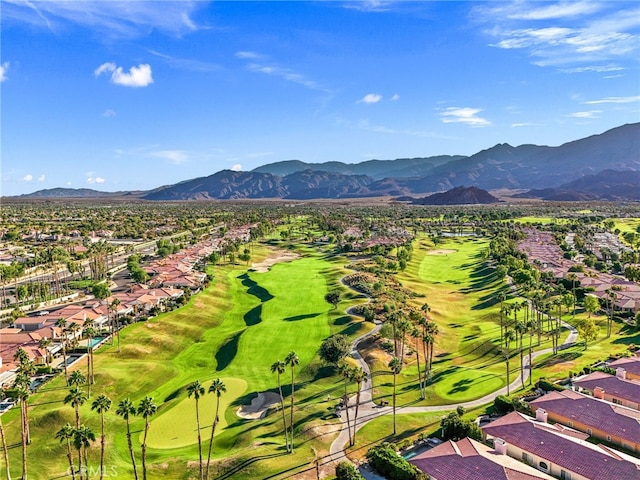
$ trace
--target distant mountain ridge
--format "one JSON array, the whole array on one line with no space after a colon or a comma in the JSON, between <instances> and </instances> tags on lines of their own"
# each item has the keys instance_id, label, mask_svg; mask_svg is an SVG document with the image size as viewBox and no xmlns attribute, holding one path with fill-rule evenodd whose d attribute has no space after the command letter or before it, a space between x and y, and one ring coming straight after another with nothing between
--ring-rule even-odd
<instances>
[{"instance_id":1,"label":"distant mountain ridge","mask_svg":"<svg viewBox=\"0 0 640 480\"><path fill-rule=\"evenodd\" d=\"M325 198L343 198L414 195L446 191L462 185L484 189L542 189L555 188L584 177L587 183L596 181L588 177L604 170L617 171L640 171L640 122L621 126L603 133L563 144L557 147L526 145L515 147L503 143L469 156L444 156L390 160L372 160L356 164L337 162L310 164L296 160L291 160L264 165L249 172L224 170L211 175L160 187L147 192L134 192L142 199L154 201L263 198L302 199ZM33 193L22 197L61 198L64 191L71 197L82 198L81 190L53 189ZM613 188L606 198L628 198L634 191L617 191ZM97 196L95 192L87 190L86 196ZM101 192L104 197L115 194ZM581 188L585 196L589 189ZM119 196L133 193L119 192Z\"/></svg>"},{"instance_id":2,"label":"distant mountain ridge","mask_svg":"<svg viewBox=\"0 0 640 480\"><path fill-rule=\"evenodd\" d=\"M562 185L556 188L534 189L515 196L521 198L539 198L552 201L574 201L607 200L613 201L620 200L640 200L640 171L627 170L623 171L617 171L608 169L593 175L588 175Z\"/></svg>"},{"instance_id":3,"label":"distant mountain ridge","mask_svg":"<svg viewBox=\"0 0 640 480\"><path fill-rule=\"evenodd\" d=\"M445 192L433 194L423 198L413 200L412 203L422 205L462 205L491 204L500 202L501 201L485 190L474 187L469 187L459 186Z\"/></svg>"}]
</instances>

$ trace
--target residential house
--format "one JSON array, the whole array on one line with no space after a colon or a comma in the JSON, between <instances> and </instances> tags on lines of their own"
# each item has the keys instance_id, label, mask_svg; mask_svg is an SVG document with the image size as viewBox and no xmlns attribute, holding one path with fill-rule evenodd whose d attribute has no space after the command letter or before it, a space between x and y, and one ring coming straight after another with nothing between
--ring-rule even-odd
<instances>
[{"instance_id":1,"label":"residential house","mask_svg":"<svg viewBox=\"0 0 640 480\"><path fill-rule=\"evenodd\" d=\"M483 444L468 438L456 441L447 441L408 460L422 471L428 474L432 480L525 480L552 480L553 477L519 461L499 453Z\"/></svg>"},{"instance_id":2,"label":"residential house","mask_svg":"<svg viewBox=\"0 0 640 480\"><path fill-rule=\"evenodd\" d=\"M622 447L636 453L640 453L640 412L626 407L609 403L605 401L570 390L563 390L549 393L529 403L533 410L540 408L547 412L549 419L575 429L585 432L589 435Z\"/></svg>"},{"instance_id":3,"label":"residential house","mask_svg":"<svg viewBox=\"0 0 640 480\"><path fill-rule=\"evenodd\" d=\"M496 451L522 461L546 473L564 480L640 480L640 460L602 445L596 445L586 441L587 435L559 425L551 425L547 423L546 413L540 408L536 420L518 412L513 412L482 427L483 434L488 441L492 441Z\"/></svg>"},{"instance_id":4,"label":"residential house","mask_svg":"<svg viewBox=\"0 0 640 480\"><path fill-rule=\"evenodd\" d=\"M640 356L636 355L631 357L618 359L608 364L609 367L614 369L623 368L625 371L625 378L631 380L640 380Z\"/></svg>"},{"instance_id":5,"label":"residential house","mask_svg":"<svg viewBox=\"0 0 640 480\"><path fill-rule=\"evenodd\" d=\"M595 397L618 405L622 405L636 410L640 410L640 381L625 380L626 372L622 367L619 367L615 376L602 372L597 371L581 377L574 378L573 385L581 391L585 391Z\"/></svg>"}]
</instances>

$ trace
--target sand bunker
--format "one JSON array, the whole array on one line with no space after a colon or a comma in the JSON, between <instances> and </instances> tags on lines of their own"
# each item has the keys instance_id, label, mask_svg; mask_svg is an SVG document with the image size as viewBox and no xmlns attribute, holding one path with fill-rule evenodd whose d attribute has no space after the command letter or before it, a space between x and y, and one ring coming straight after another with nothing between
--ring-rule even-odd
<instances>
[{"instance_id":1,"label":"sand bunker","mask_svg":"<svg viewBox=\"0 0 640 480\"><path fill-rule=\"evenodd\" d=\"M256 398L253 398L250 405L243 405L238 409L237 414L240 417L246 419L260 419L264 417L268 409L274 405L278 405L280 400L279 395L273 392L260 392Z\"/></svg>"},{"instance_id":2,"label":"sand bunker","mask_svg":"<svg viewBox=\"0 0 640 480\"><path fill-rule=\"evenodd\" d=\"M267 272L272 265L279 263L291 261L300 258L299 254L293 252L283 251L279 251L276 256L270 257L261 262L252 264L252 269L258 272L263 273Z\"/></svg>"},{"instance_id":3,"label":"sand bunker","mask_svg":"<svg viewBox=\"0 0 640 480\"><path fill-rule=\"evenodd\" d=\"M446 255L457 252L457 250L449 249L438 249L434 250L427 251L427 255Z\"/></svg>"}]
</instances>

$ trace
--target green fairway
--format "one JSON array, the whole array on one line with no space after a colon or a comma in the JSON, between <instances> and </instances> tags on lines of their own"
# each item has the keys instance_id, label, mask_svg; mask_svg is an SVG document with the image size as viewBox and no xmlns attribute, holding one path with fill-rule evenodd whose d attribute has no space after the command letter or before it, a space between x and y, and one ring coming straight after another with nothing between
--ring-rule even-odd
<instances>
[{"instance_id":1,"label":"green fairway","mask_svg":"<svg viewBox=\"0 0 640 480\"><path fill-rule=\"evenodd\" d=\"M147 444L150 448L173 449L197 443L195 400L191 398L185 398L178 404L151 421ZM214 419L216 404L216 394L208 394L199 399L201 434L204 441L210 437L211 426ZM248 384L242 379L225 377L221 379L226 387L226 391L220 398L220 411L224 412L234 401L244 393ZM221 414L216 430L216 438L227 425L226 417ZM212 382L207 382L202 385L207 390ZM142 432L138 440L142 441Z\"/></svg>"}]
</instances>

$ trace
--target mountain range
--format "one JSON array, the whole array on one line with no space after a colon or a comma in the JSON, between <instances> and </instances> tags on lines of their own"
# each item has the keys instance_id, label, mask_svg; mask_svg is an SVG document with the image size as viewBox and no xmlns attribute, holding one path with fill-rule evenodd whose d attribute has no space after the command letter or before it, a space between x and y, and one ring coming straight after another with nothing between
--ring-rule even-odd
<instances>
[{"instance_id":1,"label":"mountain range","mask_svg":"<svg viewBox=\"0 0 640 480\"><path fill-rule=\"evenodd\" d=\"M353 164L339 162L311 163L293 160L267 164L248 172L224 170L209 176L184 181L145 192L128 192L108 193L89 190L57 189L43 190L21 197L60 198L64 195L76 197L126 195L150 201L265 198L300 199L325 198L348 198L382 196L398 196L441 192L463 185L487 189L517 189L538 191L548 189L571 190L576 187L591 199L602 198L609 199L632 198L635 192L633 186L629 187L628 176L603 173L609 179L600 181L599 172L640 171L640 122L621 126L602 133L554 147L527 144L515 147L508 144L499 144L470 156L442 156L389 160L374 160ZM584 184L600 185L589 190ZM579 180L583 182L571 187L571 182Z\"/></svg>"}]
</instances>

